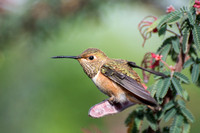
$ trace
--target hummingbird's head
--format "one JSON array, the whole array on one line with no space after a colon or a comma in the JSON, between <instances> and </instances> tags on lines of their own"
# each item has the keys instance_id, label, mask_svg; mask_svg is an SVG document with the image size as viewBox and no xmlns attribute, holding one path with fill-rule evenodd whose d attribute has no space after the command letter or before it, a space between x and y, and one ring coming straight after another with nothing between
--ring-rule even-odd
<instances>
[{"instance_id":1,"label":"hummingbird's head","mask_svg":"<svg viewBox=\"0 0 200 133\"><path fill-rule=\"evenodd\" d=\"M89 48L87 49L79 55L77 56L57 56L52 58L68 58L77 59L83 68L84 72L91 78L95 76L98 72L99 71L101 66L106 62L108 58L101 50L94 48Z\"/></svg>"}]
</instances>

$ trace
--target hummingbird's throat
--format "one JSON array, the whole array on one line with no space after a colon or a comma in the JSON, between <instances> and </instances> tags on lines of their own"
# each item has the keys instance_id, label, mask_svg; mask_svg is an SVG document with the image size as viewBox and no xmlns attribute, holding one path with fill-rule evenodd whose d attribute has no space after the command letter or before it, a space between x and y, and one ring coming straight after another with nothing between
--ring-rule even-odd
<instances>
[{"instance_id":1,"label":"hummingbird's throat","mask_svg":"<svg viewBox=\"0 0 200 133\"><path fill-rule=\"evenodd\" d=\"M86 63L88 62L81 63L80 61L81 66L82 66L85 73L87 74L89 78L92 78L97 74L100 67L94 63Z\"/></svg>"}]
</instances>

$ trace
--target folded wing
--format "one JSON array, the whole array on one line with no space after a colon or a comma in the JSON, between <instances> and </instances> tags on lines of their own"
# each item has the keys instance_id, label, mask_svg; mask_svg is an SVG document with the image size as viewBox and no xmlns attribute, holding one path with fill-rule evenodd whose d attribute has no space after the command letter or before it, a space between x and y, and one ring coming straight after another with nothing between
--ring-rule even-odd
<instances>
[{"instance_id":1,"label":"folded wing","mask_svg":"<svg viewBox=\"0 0 200 133\"><path fill-rule=\"evenodd\" d=\"M147 105L153 106L157 106L157 103L154 98L151 97L151 96L145 88L135 80L134 79L130 77L125 74L119 72L114 69L109 67L105 65L103 66L102 66L101 70L102 74L110 79L116 83L121 86L125 89L132 93L135 98L136 98L143 103Z\"/></svg>"}]
</instances>

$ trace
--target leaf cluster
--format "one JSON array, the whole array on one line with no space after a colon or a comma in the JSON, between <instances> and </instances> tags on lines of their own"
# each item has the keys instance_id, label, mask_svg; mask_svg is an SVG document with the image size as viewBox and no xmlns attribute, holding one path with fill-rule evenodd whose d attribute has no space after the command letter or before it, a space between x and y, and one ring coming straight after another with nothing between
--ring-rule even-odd
<instances>
[{"instance_id":1,"label":"leaf cluster","mask_svg":"<svg viewBox=\"0 0 200 133\"><path fill-rule=\"evenodd\" d=\"M189 96L186 89L181 86L184 84L189 84L191 80L195 84L200 86L200 59L199 55L200 51L200 15L196 15L196 10L193 6L194 4L194 0L191 0L189 7L184 7L180 9L160 17L150 26L148 30L149 32L156 28L158 31L158 36L163 39L168 31L169 32L174 35L168 37L163 40L163 42L157 50L157 54L162 55L162 60L165 62L168 56L170 56L172 60L178 64L175 68L175 70L170 69L170 71L166 71L166 64L160 63L159 68L165 75L169 76L166 78L155 76L155 83L148 87L147 90L150 92L151 96L155 98L158 103L162 108L161 110L153 110L145 106L140 107L135 110L131 113L127 119L126 123L129 128L129 133L142 132L141 128L143 121L147 122L149 126L148 128L143 130L143 132L147 132L162 133L189 133L191 128L190 124L194 122L194 118L192 114L186 106L186 102L189 101ZM182 69L186 69L190 70L191 78L186 76L181 71ZM170 123L169 125L161 128L160 123L161 121ZM175 32L168 29L170 26L171 29L178 28L178 33Z\"/></svg>"}]
</instances>

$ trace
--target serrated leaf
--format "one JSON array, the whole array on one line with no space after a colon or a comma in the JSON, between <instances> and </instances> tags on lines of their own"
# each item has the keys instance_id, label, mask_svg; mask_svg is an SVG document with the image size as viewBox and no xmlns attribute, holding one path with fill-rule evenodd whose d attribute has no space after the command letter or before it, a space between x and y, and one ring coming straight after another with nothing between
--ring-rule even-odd
<instances>
[{"instance_id":1,"label":"serrated leaf","mask_svg":"<svg viewBox=\"0 0 200 133\"><path fill-rule=\"evenodd\" d=\"M200 67L199 69L199 64L193 64L192 73L192 82L195 83L197 82L199 75L199 71Z\"/></svg>"},{"instance_id":2,"label":"serrated leaf","mask_svg":"<svg viewBox=\"0 0 200 133\"><path fill-rule=\"evenodd\" d=\"M185 29L183 33L183 39L182 44L183 52L186 53L188 47L187 47L190 34L190 31L187 29Z\"/></svg>"},{"instance_id":3,"label":"serrated leaf","mask_svg":"<svg viewBox=\"0 0 200 133\"><path fill-rule=\"evenodd\" d=\"M174 72L174 75L182 81L186 83L189 83L189 81L188 77L187 77L183 74L179 72Z\"/></svg>"},{"instance_id":4,"label":"serrated leaf","mask_svg":"<svg viewBox=\"0 0 200 133\"><path fill-rule=\"evenodd\" d=\"M125 121L126 126L128 126L132 121L135 116L136 112L137 111L132 111L134 112L130 113Z\"/></svg>"},{"instance_id":5,"label":"serrated leaf","mask_svg":"<svg viewBox=\"0 0 200 133\"><path fill-rule=\"evenodd\" d=\"M156 85L157 90L156 93L157 100L158 102L161 94L161 91L163 87L163 82L164 84L163 79L158 80L158 83Z\"/></svg>"},{"instance_id":6,"label":"serrated leaf","mask_svg":"<svg viewBox=\"0 0 200 133\"><path fill-rule=\"evenodd\" d=\"M163 74L167 75L165 76L170 76L171 72L170 74L170 71L164 71Z\"/></svg>"},{"instance_id":7,"label":"serrated leaf","mask_svg":"<svg viewBox=\"0 0 200 133\"><path fill-rule=\"evenodd\" d=\"M182 100L178 100L177 102L179 106L184 107L185 107L185 102Z\"/></svg>"},{"instance_id":8,"label":"serrated leaf","mask_svg":"<svg viewBox=\"0 0 200 133\"><path fill-rule=\"evenodd\" d=\"M134 118L134 128L136 128L132 130L140 131L139 130L141 123L142 125L142 120L138 118Z\"/></svg>"},{"instance_id":9,"label":"serrated leaf","mask_svg":"<svg viewBox=\"0 0 200 133\"><path fill-rule=\"evenodd\" d=\"M159 54L161 53L166 45L171 45L171 41L173 38L174 37L170 37L166 39L165 39L162 44L158 49L156 53Z\"/></svg>"},{"instance_id":10,"label":"serrated leaf","mask_svg":"<svg viewBox=\"0 0 200 133\"><path fill-rule=\"evenodd\" d=\"M170 24L176 22L181 18L182 14L183 13L179 10L177 10L175 11L170 13L164 16L160 21L157 27L158 27L159 30L160 28L163 24L168 23Z\"/></svg>"},{"instance_id":11,"label":"serrated leaf","mask_svg":"<svg viewBox=\"0 0 200 133\"><path fill-rule=\"evenodd\" d=\"M161 39L163 39L166 33L167 25L166 24L162 26L161 27L158 31L158 34Z\"/></svg>"},{"instance_id":12,"label":"serrated leaf","mask_svg":"<svg viewBox=\"0 0 200 133\"><path fill-rule=\"evenodd\" d=\"M192 30L193 37L195 45L198 49L199 51L200 49L200 25L199 27L196 23L195 25L192 26L194 26Z\"/></svg>"},{"instance_id":13,"label":"serrated leaf","mask_svg":"<svg viewBox=\"0 0 200 133\"><path fill-rule=\"evenodd\" d=\"M185 122L183 126L183 133L190 133L190 129L191 127L189 123L187 122Z\"/></svg>"},{"instance_id":14,"label":"serrated leaf","mask_svg":"<svg viewBox=\"0 0 200 133\"><path fill-rule=\"evenodd\" d=\"M161 120L162 119L164 115L164 111L159 111L157 114L157 118L156 116L157 120Z\"/></svg>"},{"instance_id":15,"label":"serrated leaf","mask_svg":"<svg viewBox=\"0 0 200 133\"><path fill-rule=\"evenodd\" d=\"M193 123L194 122L194 118L190 111L184 107L181 107L181 111L186 118Z\"/></svg>"},{"instance_id":16,"label":"serrated leaf","mask_svg":"<svg viewBox=\"0 0 200 133\"><path fill-rule=\"evenodd\" d=\"M147 32L150 32L156 28L160 22L163 17L161 15L161 17L157 19L157 20L152 23L154 24L150 24L152 25L148 28Z\"/></svg>"},{"instance_id":17,"label":"serrated leaf","mask_svg":"<svg viewBox=\"0 0 200 133\"><path fill-rule=\"evenodd\" d=\"M195 21L191 12L190 11L186 11L186 13L187 13L190 24L193 25L195 24Z\"/></svg>"},{"instance_id":18,"label":"serrated leaf","mask_svg":"<svg viewBox=\"0 0 200 133\"><path fill-rule=\"evenodd\" d=\"M174 107L175 103L174 105L173 101L168 102L166 105L165 103L164 110L166 111L173 107Z\"/></svg>"},{"instance_id":19,"label":"serrated leaf","mask_svg":"<svg viewBox=\"0 0 200 133\"><path fill-rule=\"evenodd\" d=\"M154 97L154 96L156 93L157 89L157 85L158 81L156 82L155 82L151 90L151 92L150 92L152 97Z\"/></svg>"},{"instance_id":20,"label":"serrated leaf","mask_svg":"<svg viewBox=\"0 0 200 133\"><path fill-rule=\"evenodd\" d=\"M165 61L169 52L171 48L171 45L169 44L165 46L162 51L161 54L163 56L162 59L163 60Z\"/></svg>"},{"instance_id":21,"label":"serrated leaf","mask_svg":"<svg viewBox=\"0 0 200 133\"><path fill-rule=\"evenodd\" d=\"M174 116L176 113L177 112L175 108L172 109L168 111L167 112L164 117L164 121L167 122L173 117L174 117Z\"/></svg>"},{"instance_id":22,"label":"serrated leaf","mask_svg":"<svg viewBox=\"0 0 200 133\"><path fill-rule=\"evenodd\" d=\"M128 128L132 127L132 132L138 132L139 131L139 127L141 126L144 115L143 114L144 112L139 108L138 108L135 110L130 114L129 115L126 120L125 122L126 126L130 127Z\"/></svg>"},{"instance_id":23,"label":"serrated leaf","mask_svg":"<svg viewBox=\"0 0 200 133\"><path fill-rule=\"evenodd\" d=\"M189 100L189 96L187 91L185 90L183 90L183 96L184 100L188 101Z\"/></svg>"},{"instance_id":24,"label":"serrated leaf","mask_svg":"<svg viewBox=\"0 0 200 133\"><path fill-rule=\"evenodd\" d=\"M153 88L153 85L152 85L148 87L147 90L147 91L151 92Z\"/></svg>"},{"instance_id":25,"label":"serrated leaf","mask_svg":"<svg viewBox=\"0 0 200 133\"><path fill-rule=\"evenodd\" d=\"M157 129L157 124L155 119L153 115L154 114L148 113L145 114L145 115L148 123L153 130L156 131Z\"/></svg>"},{"instance_id":26,"label":"serrated leaf","mask_svg":"<svg viewBox=\"0 0 200 133\"><path fill-rule=\"evenodd\" d=\"M191 59L193 58L188 59L185 63L184 62L183 68L186 68L193 64L195 62Z\"/></svg>"},{"instance_id":27,"label":"serrated leaf","mask_svg":"<svg viewBox=\"0 0 200 133\"><path fill-rule=\"evenodd\" d=\"M164 98L167 93L171 83L170 80L170 78L165 78L163 82L163 86L160 93L161 93L160 96L162 98Z\"/></svg>"},{"instance_id":28,"label":"serrated leaf","mask_svg":"<svg viewBox=\"0 0 200 133\"><path fill-rule=\"evenodd\" d=\"M174 119L170 128L170 133L180 133L181 131L181 127L183 124L183 119L184 121L183 116L179 115L176 115Z\"/></svg>"},{"instance_id":29,"label":"serrated leaf","mask_svg":"<svg viewBox=\"0 0 200 133\"><path fill-rule=\"evenodd\" d=\"M195 5L195 0L190 0L189 5L190 8L193 7L194 3Z\"/></svg>"},{"instance_id":30,"label":"serrated leaf","mask_svg":"<svg viewBox=\"0 0 200 133\"><path fill-rule=\"evenodd\" d=\"M180 52L180 45L178 37L177 39L173 40L172 41L172 45L174 50L178 55Z\"/></svg>"},{"instance_id":31,"label":"serrated leaf","mask_svg":"<svg viewBox=\"0 0 200 133\"><path fill-rule=\"evenodd\" d=\"M182 97L183 97L183 93L182 95L183 89L180 84L178 80L174 77L172 79L173 86L174 86L177 93Z\"/></svg>"}]
</instances>

